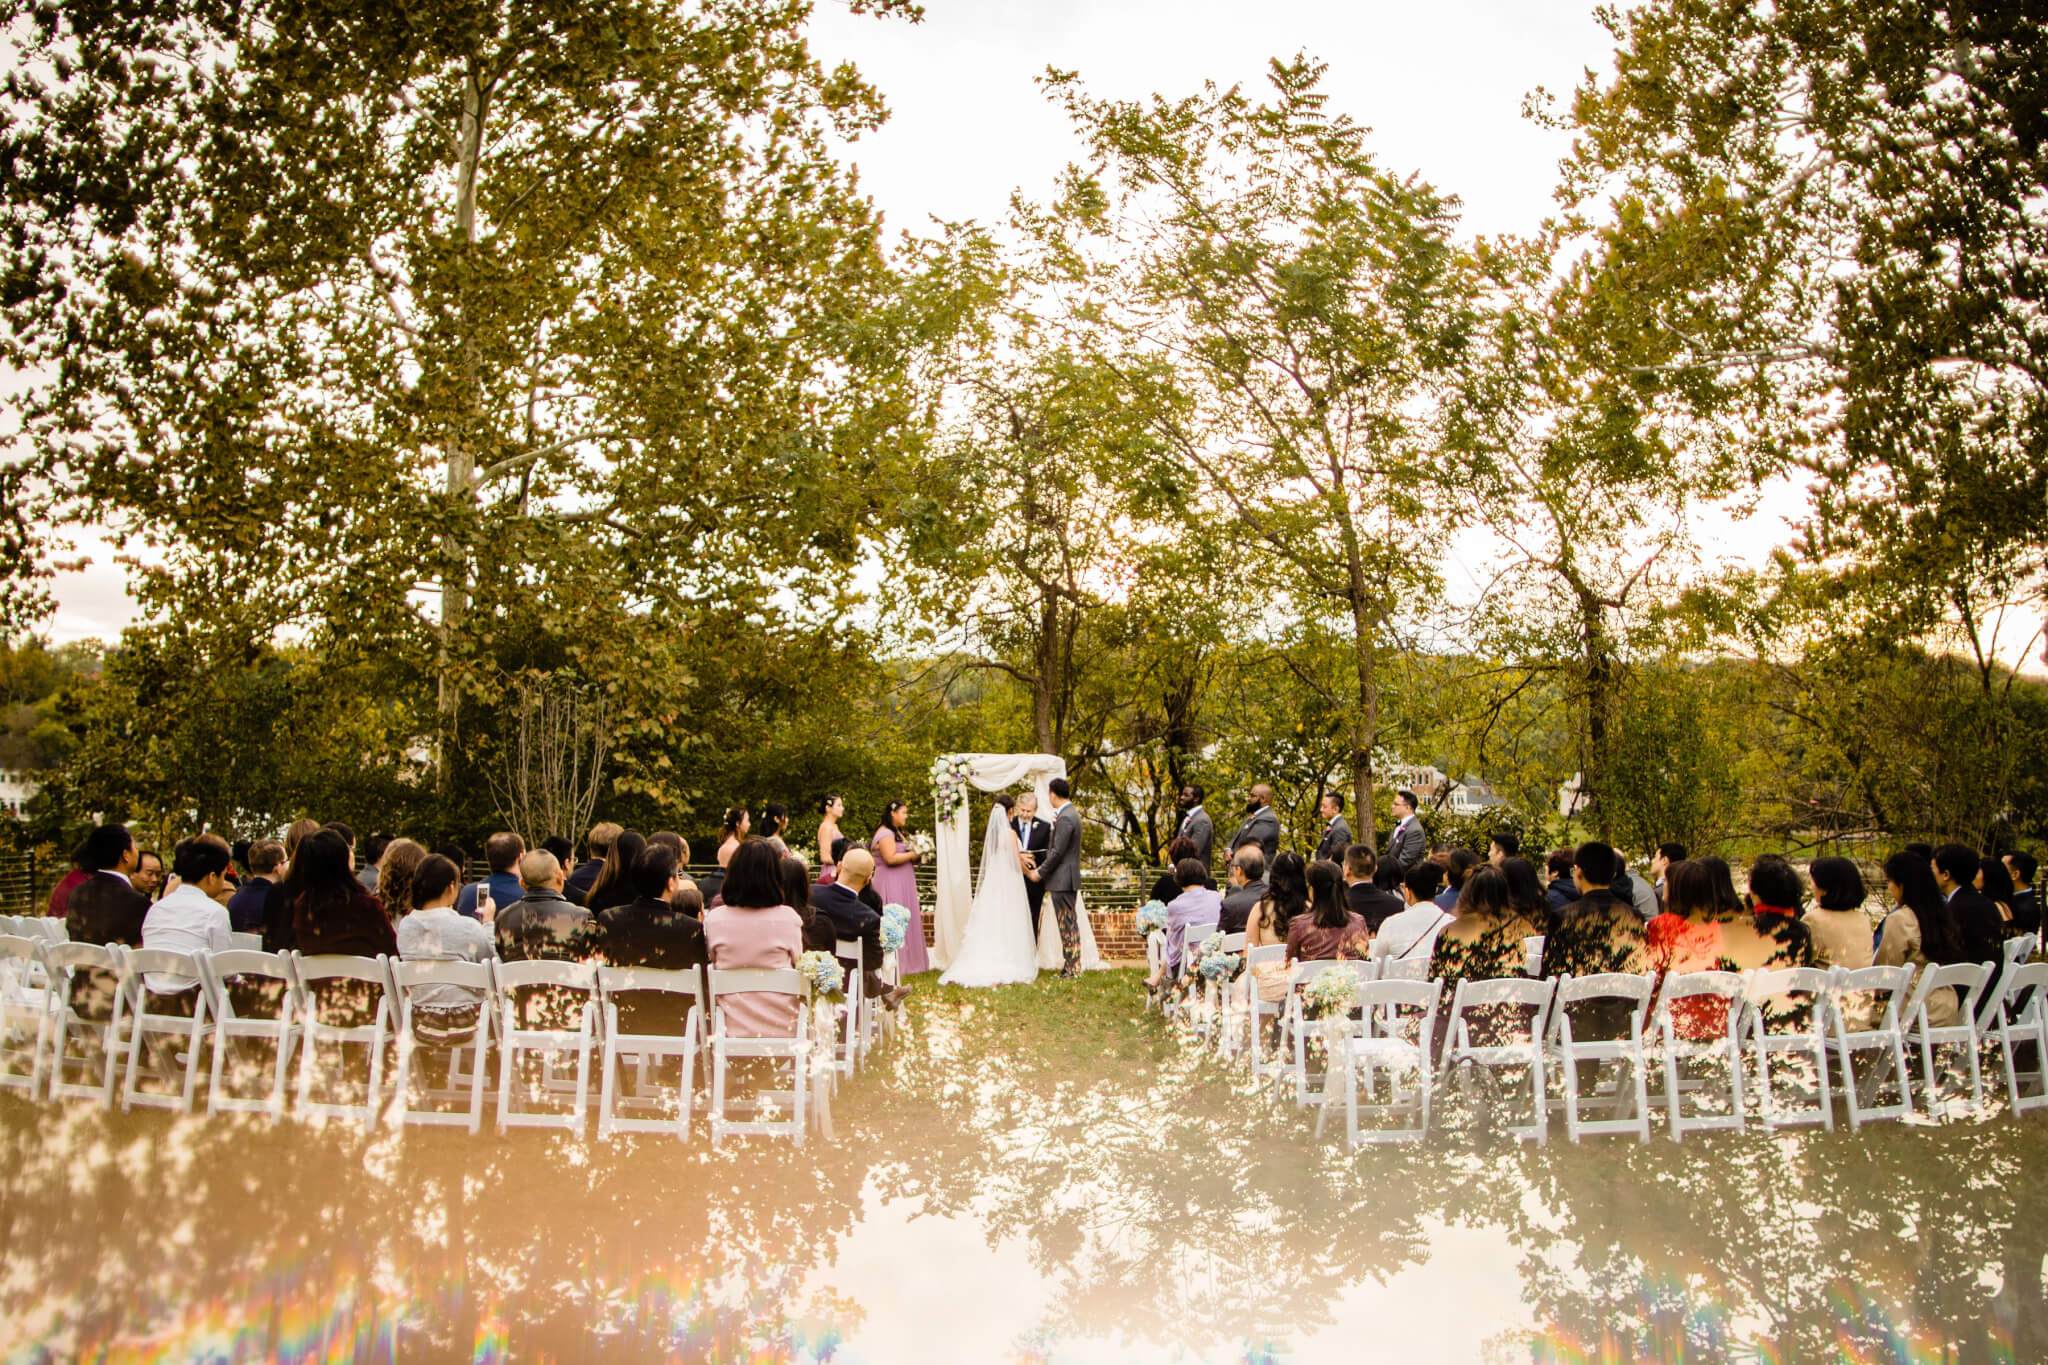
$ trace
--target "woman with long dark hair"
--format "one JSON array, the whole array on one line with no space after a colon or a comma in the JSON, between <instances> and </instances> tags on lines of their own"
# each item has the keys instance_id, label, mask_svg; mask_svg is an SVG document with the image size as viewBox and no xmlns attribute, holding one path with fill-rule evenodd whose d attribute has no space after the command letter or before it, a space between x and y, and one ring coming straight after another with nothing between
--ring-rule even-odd
<instances>
[{"instance_id":1,"label":"woman with long dark hair","mask_svg":"<svg viewBox=\"0 0 2048 1365\"><path fill-rule=\"evenodd\" d=\"M1367 953L1371 934L1362 916L1349 909L1340 865L1321 858L1307 866L1305 879L1308 903L1306 912L1297 911L1286 915L1285 936L1288 962L1331 960L1347 955L1363 959ZM1276 855L1273 868L1276 874L1283 858L1300 861L1299 856L1290 852ZM1273 884L1269 875L1269 892Z\"/></svg>"},{"instance_id":2,"label":"woman with long dark hair","mask_svg":"<svg viewBox=\"0 0 2048 1365\"><path fill-rule=\"evenodd\" d=\"M1962 932L1954 914L1936 884L1929 862L1908 851L1890 856L1884 865L1888 894L1895 908L1884 919L1874 957L1876 966L1912 965L1919 969L1931 965L1945 965L1966 960ZM1954 1025L1958 1012L1957 999L1953 991L1931 992L1926 1002L1930 1027Z\"/></svg>"},{"instance_id":3,"label":"woman with long dark hair","mask_svg":"<svg viewBox=\"0 0 2048 1365\"><path fill-rule=\"evenodd\" d=\"M706 909L702 925L712 968L728 969L793 967L804 949L803 922L800 913L786 902L781 857L763 840L745 840L733 851L723 889L724 904ZM757 992L723 994L717 999L727 1031L742 1036L784 1035L792 1031L802 1002L798 997Z\"/></svg>"},{"instance_id":4,"label":"woman with long dark hair","mask_svg":"<svg viewBox=\"0 0 2048 1365\"><path fill-rule=\"evenodd\" d=\"M282 898L290 919L293 944L303 954L373 956L398 952L393 925L378 900L363 889L353 870L351 849L341 836L325 828L306 837L299 846L282 889Z\"/></svg>"},{"instance_id":5,"label":"woman with long dark hair","mask_svg":"<svg viewBox=\"0 0 2048 1365\"><path fill-rule=\"evenodd\" d=\"M2000 917L2001 937L2008 940L2023 931L2015 923L2013 904L2017 894L2017 889L2009 869L2001 859L1993 857L1983 857L1974 880L1975 888L1995 905Z\"/></svg>"},{"instance_id":6,"label":"woman with long dark hair","mask_svg":"<svg viewBox=\"0 0 2048 1365\"><path fill-rule=\"evenodd\" d=\"M1517 911L1538 922L1545 922L1550 918L1545 887L1533 862L1520 856L1512 856L1503 860L1499 869L1508 883L1509 904Z\"/></svg>"},{"instance_id":7,"label":"woman with long dark hair","mask_svg":"<svg viewBox=\"0 0 2048 1365\"><path fill-rule=\"evenodd\" d=\"M1310 903L1306 861L1299 853L1287 849L1277 853L1267 872L1267 893L1247 917L1246 938L1247 948L1288 943L1290 923L1305 914ZM1285 1000L1290 966L1284 961L1259 963L1251 973L1262 1000L1270 1003ZM1174 840L1174 849L1186 849L1185 857L1196 862L1193 841L1183 837Z\"/></svg>"},{"instance_id":8,"label":"woman with long dark hair","mask_svg":"<svg viewBox=\"0 0 2048 1365\"><path fill-rule=\"evenodd\" d=\"M586 910L593 915L600 911L631 903L636 897L633 873L634 864L647 845L646 837L636 830L622 830L613 840L600 871L586 899Z\"/></svg>"},{"instance_id":9,"label":"woman with long dark hair","mask_svg":"<svg viewBox=\"0 0 2048 1365\"><path fill-rule=\"evenodd\" d=\"M723 817L720 840L716 855L720 869L728 868L734 852L748 836L751 822L750 815L746 807L742 805L727 807Z\"/></svg>"},{"instance_id":10,"label":"woman with long dark hair","mask_svg":"<svg viewBox=\"0 0 2048 1365\"><path fill-rule=\"evenodd\" d=\"M788 826L790 817L788 807L781 802L768 802L763 807L760 835L782 856L787 857L790 851L782 837Z\"/></svg>"},{"instance_id":11,"label":"woman with long dark hair","mask_svg":"<svg viewBox=\"0 0 2048 1365\"><path fill-rule=\"evenodd\" d=\"M839 822L845 813L845 801L839 794L832 793L822 797L818 804L820 819L817 835L820 867L820 883L829 883L836 879L836 858L833 851L836 841L843 837Z\"/></svg>"},{"instance_id":12,"label":"woman with long dark hair","mask_svg":"<svg viewBox=\"0 0 2048 1365\"><path fill-rule=\"evenodd\" d=\"M1848 858L1825 857L1814 860L1808 871L1816 895L1802 918L1813 938L1818 964L1856 970L1873 964L1873 926L1863 907L1868 894L1860 868Z\"/></svg>"},{"instance_id":13,"label":"woman with long dark hair","mask_svg":"<svg viewBox=\"0 0 2048 1365\"><path fill-rule=\"evenodd\" d=\"M898 952L899 971L905 976L930 969L916 879L916 866L922 857L909 844L907 803L897 798L887 803L882 822L869 842L877 866L872 886L885 904L901 904L911 915L902 948Z\"/></svg>"},{"instance_id":14,"label":"woman with long dark hair","mask_svg":"<svg viewBox=\"0 0 2048 1365\"><path fill-rule=\"evenodd\" d=\"M1708 855L1696 861L1708 872L1717 907L1724 915L1732 916L1747 912L1747 905L1735 887L1730 864L1718 855Z\"/></svg>"}]
</instances>

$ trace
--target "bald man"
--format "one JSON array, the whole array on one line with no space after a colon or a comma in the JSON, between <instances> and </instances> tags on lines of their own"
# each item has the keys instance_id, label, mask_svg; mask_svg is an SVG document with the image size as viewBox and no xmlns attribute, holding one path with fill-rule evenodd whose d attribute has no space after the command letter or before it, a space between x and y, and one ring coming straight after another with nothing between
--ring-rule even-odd
<instances>
[{"instance_id":1,"label":"bald man","mask_svg":"<svg viewBox=\"0 0 2048 1365\"><path fill-rule=\"evenodd\" d=\"M1260 782L1251 788L1247 817L1234 836L1228 850L1233 854L1248 844L1257 844L1269 866L1277 850L1280 832L1277 814L1272 806L1273 792L1269 785Z\"/></svg>"},{"instance_id":2,"label":"bald man","mask_svg":"<svg viewBox=\"0 0 2048 1365\"><path fill-rule=\"evenodd\" d=\"M517 868L524 895L499 909L494 925L499 958L506 961L541 960L578 961L587 956L592 924L587 910L568 900L564 893L565 880L562 866L553 853L540 848L523 854Z\"/></svg>"},{"instance_id":3,"label":"bald man","mask_svg":"<svg viewBox=\"0 0 2048 1365\"><path fill-rule=\"evenodd\" d=\"M886 988L877 973L885 958L880 936L881 916L863 901L861 893L867 890L875 872L874 856L863 848L850 848L842 855L834 882L811 890L811 909L831 922L838 940L860 940L865 988L870 997L881 1000L892 1011L914 987Z\"/></svg>"}]
</instances>

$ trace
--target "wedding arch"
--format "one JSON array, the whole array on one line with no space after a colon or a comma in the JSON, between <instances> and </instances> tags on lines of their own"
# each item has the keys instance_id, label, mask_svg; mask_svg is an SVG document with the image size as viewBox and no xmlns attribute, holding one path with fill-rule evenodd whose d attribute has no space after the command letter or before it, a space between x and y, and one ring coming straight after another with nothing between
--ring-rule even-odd
<instances>
[{"instance_id":1,"label":"wedding arch","mask_svg":"<svg viewBox=\"0 0 2048 1365\"><path fill-rule=\"evenodd\" d=\"M942 970L950 965L961 944L972 905L974 871L971 865L968 788L991 793L1029 782L1037 797L1040 817L1051 819L1048 783L1067 774L1065 761L1056 755L963 753L938 756L931 768L937 800L933 965ZM1042 913L1039 937L1039 966L1045 970L1062 966L1062 950L1056 920L1048 900ZM1091 970L1101 965L1084 904L1076 901L1082 940L1082 968Z\"/></svg>"}]
</instances>

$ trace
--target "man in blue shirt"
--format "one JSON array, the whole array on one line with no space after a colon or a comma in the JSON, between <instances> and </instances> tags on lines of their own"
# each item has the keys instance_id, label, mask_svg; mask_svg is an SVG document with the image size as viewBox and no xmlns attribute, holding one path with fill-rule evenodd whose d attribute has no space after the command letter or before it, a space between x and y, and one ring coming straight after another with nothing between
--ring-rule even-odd
<instances>
[{"instance_id":1,"label":"man in blue shirt","mask_svg":"<svg viewBox=\"0 0 2048 1365\"><path fill-rule=\"evenodd\" d=\"M477 899L479 888L486 886L496 907L500 909L521 899L524 894L524 888L515 870L525 851L523 840L518 833L502 831L489 836L486 847L486 860L491 872L484 881L465 885L459 894L455 907L458 913L475 918L484 918L478 914Z\"/></svg>"}]
</instances>

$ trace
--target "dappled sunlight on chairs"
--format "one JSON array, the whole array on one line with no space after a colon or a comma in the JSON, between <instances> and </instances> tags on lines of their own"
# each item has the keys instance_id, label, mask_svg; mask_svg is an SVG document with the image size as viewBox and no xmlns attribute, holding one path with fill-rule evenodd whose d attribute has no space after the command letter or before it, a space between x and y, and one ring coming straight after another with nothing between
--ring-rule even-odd
<instances>
[{"instance_id":1,"label":"dappled sunlight on chairs","mask_svg":"<svg viewBox=\"0 0 2048 1365\"><path fill-rule=\"evenodd\" d=\"M1458 980L1453 997L1441 1067L1444 1083L1485 1075L1487 1084L1499 1087L1501 1072L1526 1069L1530 1092L1531 1118L1527 1124L1503 1124L1502 1131L1543 1146L1547 1141L1548 1103L1544 1042L1554 989L1551 980L1510 979Z\"/></svg>"},{"instance_id":2,"label":"dappled sunlight on chairs","mask_svg":"<svg viewBox=\"0 0 2048 1365\"><path fill-rule=\"evenodd\" d=\"M809 989L802 973L792 968L709 969L712 1085L709 1119L714 1148L730 1135L790 1136L800 1147L806 1139L813 1044L809 1032ZM742 993L779 994L794 997L797 1007L790 1034L738 1035L727 1030L721 998ZM765 1084L755 1086L745 1106L757 1117L745 1121L729 1118L730 1094L736 1062L762 1062L772 1075L786 1064L790 1071L789 1090ZM763 1117L781 1106L783 1100L789 1103L790 1117L786 1120Z\"/></svg>"},{"instance_id":3,"label":"dappled sunlight on chairs","mask_svg":"<svg viewBox=\"0 0 2048 1365\"><path fill-rule=\"evenodd\" d=\"M1759 1121L1766 1129L1816 1123L1829 1130L1834 1127L1828 1049L1827 1018L1833 977L1827 968L1788 968L1749 973L1746 984L1745 1027L1747 1049L1753 1066ZM1811 1085L1795 1075L1801 1086L1796 1098L1811 1101L1810 1105L1783 1108L1777 1080L1780 1068L1773 1063L1779 1057L1798 1062L1801 1070L1811 1067ZM1803 1021L1795 1016L1787 1027L1774 1028L1772 1016L1784 1007L1776 1004L1795 992L1809 996Z\"/></svg>"},{"instance_id":4,"label":"dappled sunlight on chairs","mask_svg":"<svg viewBox=\"0 0 2048 1365\"><path fill-rule=\"evenodd\" d=\"M40 936L0 935L0 1088L18 1090L33 1100L42 1087L46 1044L52 1024L55 998L47 988L48 976L43 965L43 943Z\"/></svg>"},{"instance_id":5,"label":"dappled sunlight on chairs","mask_svg":"<svg viewBox=\"0 0 2048 1365\"><path fill-rule=\"evenodd\" d=\"M2043 993L2048 989L2048 963L2035 962L2021 965L2004 973L1995 1005L1998 1035L2011 1110L2016 1115L2048 1106L2048 1011L2044 1011Z\"/></svg>"},{"instance_id":6,"label":"dappled sunlight on chairs","mask_svg":"<svg viewBox=\"0 0 2048 1365\"><path fill-rule=\"evenodd\" d=\"M126 955L124 977L129 1023L122 1105L124 1111L138 1105L192 1112L204 1046L214 1031L203 963L192 954L145 948L130 950ZM145 974L152 972L189 979L195 983L188 990L162 995L149 989ZM145 1076L176 1082L177 1094L162 1094L139 1088L138 1079ZM153 1063L167 1056L182 1057L182 1062L158 1066ZM151 1065L144 1069L141 1058L146 1048L154 1054ZM161 1010L165 1002L185 1007L180 1010ZM152 1038L165 1040L160 1046L150 1046Z\"/></svg>"},{"instance_id":7,"label":"dappled sunlight on chairs","mask_svg":"<svg viewBox=\"0 0 2048 1365\"><path fill-rule=\"evenodd\" d=\"M274 1122L284 1117L288 1069L298 1037L295 1013L297 989L288 956L240 949L215 953L201 961L215 1013L214 1043L207 1108L207 1113L248 1112L268 1114ZM228 1070L231 1058L239 1059L265 1042L273 1049L267 1095L260 1098L239 1097L231 1093ZM264 1016L242 1012L255 1007L260 997L275 1001L275 1014Z\"/></svg>"},{"instance_id":8,"label":"dappled sunlight on chairs","mask_svg":"<svg viewBox=\"0 0 2048 1365\"><path fill-rule=\"evenodd\" d=\"M1656 1032L1661 1053L1668 1131L1676 1142L1688 1131L1743 1130L1745 1120L1742 1032L1746 998L1746 980L1738 973L1714 971L1666 975L1655 1008ZM1724 1069L1727 1111L1686 1113L1685 1098L1688 1092L1704 1100L1711 1094L1706 1084L1683 1074L1694 1064Z\"/></svg>"},{"instance_id":9,"label":"dappled sunlight on chairs","mask_svg":"<svg viewBox=\"0 0 2048 1365\"><path fill-rule=\"evenodd\" d=\"M111 1106L117 1075L117 1062L126 1040L126 993L120 979L123 948L84 943L63 942L46 945L43 955L52 999L49 1038L46 1051L45 1094L52 1099L76 1098L97 1099L103 1109ZM99 987L87 987L108 1003L109 1015L103 1019L79 1011L74 1002L73 985L89 974L98 974ZM66 1068L74 1064L70 1049L74 1039L82 1044L82 1055L74 1061L88 1079L77 1082L65 1080Z\"/></svg>"},{"instance_id":10,"label":"dappled sunlight on chairs","mask_svg":"<svg viewBox=\"0 0 2048 1365\"><path fill-rule=\"evenodd\" d=\"M603 1054L597 1133L601 1139L628 1132L667 1133L687 1140L693 1107L697 1057L704 1047L702 981L698 969L599 966L597 976L603 1026ZM677 1064L680 1080L672 1089L661 1080L664 1061ZM652 1016L664 1024L672 1014L681 1022L667 1031L642 1030ZM629 1086L621 1069L630 1063L634 1070ZM621 1114L621 1109L638 1111L636 1115ZM661 1117L646 1117L650 1110Z\"/></svg>"},{"instance_id":11,"label":"dappled sunlight on chairs","mask_svg":"<svg viewBox=\"0 0 2048 1365\"><path fill-rule=\"evenodd\" d=\"M1356 1027L1346 1031L1331 1064L1341 1072L1347 1143L1353 1147L1368 1143L1419 1142L1429 1133L1435 1065L1432 1053L1442 989L1440 981L1411 982L1378 980L1359 983L1360 1018ZM1332 1081L1325 1080L1316 1131L1319 1137L1336 1096ZM1410 1118L1406 1126L1360 1128L1361 1112L1369 1118ZM1382 1103L1377 1097L1382 1072L1388 1098ZM1399 1080L1412 1071L1415 1084L1404 1090ZM1359 1099L1361 1081L1367 1099L1363 1105Z\"/></svg>"},{"instance_id":12,"label":"dappled sunlight on chairs","mask_svg":"<svg viewBox=\"0 0 2048 1365\"><path fill-rule=\"evenodd\" d=\"M1302 990L1325 972L1345 972L1360 984L1377 978L1377 964L1369 961L1315 960L1297 962L1290 971L1288 993L1281 1018L1281 1064L1275 1078L1283 1089L1292 1088L1297 1109L1305 1108L1322 1094L1322 1078L1312 1078L1309 1065L1311 1032L1317 1022L1307 1019Z\"/></svg>"},{"instance_id":13,"label":"dappled sunlight on chairs","mask_svg":"<svg viewBox=\"0 0 2048 1365\"><path fill-rule=\"evenodd\" d=\"M1915 972L1912 966L1876 966L1854 970L1836 969L1826 1005L1851 1131L1859 1129L1863 1121L1904 1118L1912 1112L1913 1091L1905 1052L1901 1013ZM1876 1065L1860 1079L1854 1065L1858 1052L1876 1053ZM1890 1104L1872 1104L1888 1077L1897 1087L1898 1099Z\"/></svg>"},{"instance_id":14,"label":"dappled sunlight on chairs","mask_svg":"<svg viewBox=\"0 0 2048 1365\"><path fill-rule=\"evenodd\" d=\"M336 1117L358 1121L367 1129L375 1127L381 1094L385 1051L394 1036L395 1020L385 956L372 958L338 955L292 955L293 975L298 987L296 1007L301 1022L300 1057L295 1109L300 1117ZM345 1082L351 1047L364 1049L367 1072L365 1098L362 1103L312 1098L323 1045L333 1049L336 1067Z\"/></svg>"},{"instance_id":15,"label":"dappled sunlight on chairs","mask_svg":"<svg viewBox=\"0 0 2048 1365\"><path fill-rule=\"evenodd\" d=\"M1980 1056L1983 1039L1977 1024L1978 1012L1992 974L1991 963L1958 963L1941 966L1930 965L1922 970L1904 1012L1903 1026L1907 1042L1917 1045L1921 1059L1923 1099L1931 1116L1946 1118L1947 1100L1941 1094L1936 1051L1943 1046L1959 1047L1968 1074L1971 1115L1981 1117L1984 1107ZM1964 991L1953 1026L1932 1026L1927 1003L1934 990Z\"/></svg>"},{"instance_id":16,"label":"dappled sunlight on chairs","mask_svg":"<svg viewBox=\"0 0 2048 1365\"><path fill-rule=\"evenodd\" d=\"M1563 1112L1568 1138L1575 1143L1585 1134L1632 1134L1645 1143L1650 1137L1644 1030L1655 986L1652 975L1598 974L1584 977L1562 976L1558 981L1545 1046L1560 1075L1564 1093ZM1626 1018L1603 1021L1623 1025L1623 1037L1578 1038L1572 1008L1604 1001L1626 1005ZM1579 1086L1582 1067L1595 1076L1603 1062L1616 1066L1613 1091L1582 1099ZM1610 1118L1595 1120L1581 1119L1579 1110L1584 1103L1598 1103L1609 1110ZM1617 1117L1626 1109L1629 1117Z\"/></svg>"},{"instance_id":17,"label":"dappled sunlight on chairs","mask_svg":"<svg viewBox=\"0 0 2048 1365\"><path fill-rule=\"evenodd\" d=\"M392 1101L387 1116L391 1125L462 1126L472 1134L480 1131L484 1109L488 1050L492 1028L492 964L454 960L388 960L397 1007L397 1060ZM458 1029L447 1039L422 1038L420 1026L442 1012L419 1004L416 995L422 988L455 987L475 994L474 1006L460 1011L458 1017L475 1019L466 1039ZM448 1103L467 1104L463 1110L415 1106L411 1085L422 1049L445 1063L446 1085L425 1088L420 1099L428 1106ZM470 1068L465 1075L461 1063L466 1054Z\"/></svg>"},{"instance_id":18,"label":"dappled sunlight on chairs","mask_svg":"<svg viewBox=\"0 0 2048 1365\"><path fill-rule=\"evenodd\" d=\"M581 1135L587 1124L590 1072L597 1043L597 968L590 964L551 960L491 961L493 991L492 1006L496 1015L499 1064L496 1126L501 1133L512 1127L562 1128ZM567 1100L571 1107L567 1113L520 1107L518 1097ZM557 1063L565 1058L574 1064L568 1079L557 1076ZM530 1076L530 1061L538 1061L538 1078Z\"/></svg>"}]
</instances>

